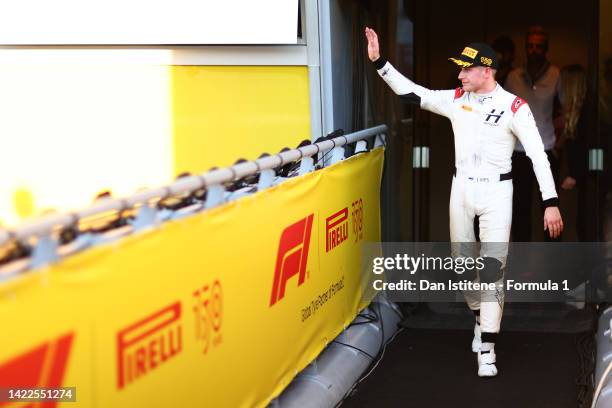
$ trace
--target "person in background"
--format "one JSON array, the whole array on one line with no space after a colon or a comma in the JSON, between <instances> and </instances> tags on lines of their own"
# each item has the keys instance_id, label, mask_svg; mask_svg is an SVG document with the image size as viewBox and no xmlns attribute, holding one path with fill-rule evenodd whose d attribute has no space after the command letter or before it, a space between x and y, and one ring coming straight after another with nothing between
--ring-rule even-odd
<instances>
[{"instance_id":1,"label":"person in background","mask_svg":"<svg viewBox=\"0 0 612 408\"><path fill-rule=\"evenodd\" d=\"M561 188L567 190L578 189L576 217L577 235L579 241L586 241L586 222L579 221L586 216L586 186L588 166L586 117L584 105L587 89L586 73L582 65L568 65L561 70L560 77L561 104L563 115L562 142L567 153L568 165L568 173L561 183Z\"/></svg>"},{"instance_id":2,"label":"person in background","mask_svg":"<svg viewBox=\"0 0 612 408\"><path fill-rule=\"evenodd\" d=\"M526 39L527 64L511 71L506 80L505 86L506 90L526 100L531 108L549 162L556 185L558 185L560 162L560 146L556 145L557 140L553 121L560 111L559 93L560 81L560 69L547 60L547 53L549 45L549 35L539 26L534 26L529 29ZM531 218L532 192L535 179L531 161L527 155L522 144L517 141L512 158L512 166L514 175L513 182L514 186L512 232L513 241L524 242L531 241L532 222ZM552 239L545 233L545 240L559 240L560 237Z\"/></svg>"}]
</instances>

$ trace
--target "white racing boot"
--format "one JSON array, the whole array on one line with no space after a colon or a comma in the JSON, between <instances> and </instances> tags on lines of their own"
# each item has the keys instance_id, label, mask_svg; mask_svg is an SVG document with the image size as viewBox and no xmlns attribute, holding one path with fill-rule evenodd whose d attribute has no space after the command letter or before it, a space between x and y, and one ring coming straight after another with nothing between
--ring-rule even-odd
<instances>
[{"instance_id":1,"label":"white racing boot","mask_svg":"<svg viewBox=\"0 0 612 408\"><path fill-rule=\"evenodd\" d=\"M477 357L478 365L478 377L492 377L496 376L498 372L495 363L497 359L493 348L488 352L484 352L481 350L478 351L478 359Z\"/></svg>"},{"instance_id":2,"label":"white racing boot","mask_svg":"<svg viewBox=\"0 0 612 408\"><path fill-rule=\"evenodd\" d=\"M482 342L481 339L481 334L480 325L477 321L475 324L474 331L474 336L472 342L472 350L475 354L476 353L480 350Z\"/></svg>"}]
</instances>

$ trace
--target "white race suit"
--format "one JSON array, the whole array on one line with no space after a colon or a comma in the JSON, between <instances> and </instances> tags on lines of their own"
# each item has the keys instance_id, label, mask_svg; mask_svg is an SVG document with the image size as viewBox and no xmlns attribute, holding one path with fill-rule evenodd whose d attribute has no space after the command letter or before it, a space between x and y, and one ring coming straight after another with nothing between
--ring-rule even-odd
<instances>
[{"instance_id":1,"label":"white race suit","mask_svg":"<svg viewBox=\"0 0 612 408\"><path fill-rule=\"evenodd\" d=\"M540 135L530 109L525 101L506 91L498 84L492 92L485 94L465 92L460 88L453 90L430 90L416 84L398 72L389 62L379 58L374 64L379 74L396 94L428 111L444 116L451 121L454 134L455 158L455 175L453 179L449 206L451 247L454 257L473 257L471 250L475 245L474 224L475 215L479 217L480 255L484 260L485 268L478 272L475 279L485 283L503 282L503 273L506 263L512 216L512 201L513 187L511 179L512 155L517 138L525 148L527 156L531 159L545 206L559 206L553 178ZM493 293L463 292L470 309L480 311L480 327L483 332L499 333L503 308L503 290ZM488 298L495 301L484 301Z\"/></svg>"}]
</instances>

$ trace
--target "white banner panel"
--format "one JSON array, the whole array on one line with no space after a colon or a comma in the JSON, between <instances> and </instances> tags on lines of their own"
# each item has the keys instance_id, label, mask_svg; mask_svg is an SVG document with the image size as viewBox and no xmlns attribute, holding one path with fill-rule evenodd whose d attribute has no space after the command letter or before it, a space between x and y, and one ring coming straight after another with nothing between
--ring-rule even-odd
<instances>
[{"instance_id":1,"label":"white banner panel","mask_svg":"<svg viewBox=\"0 0 612 408\"><path fill-rule=\"evenodd\" d=\"M94 0L0 0L0 45L144 45L192 44L296 44L297 38L298 0Z\"/></svg>"}]
</instances>

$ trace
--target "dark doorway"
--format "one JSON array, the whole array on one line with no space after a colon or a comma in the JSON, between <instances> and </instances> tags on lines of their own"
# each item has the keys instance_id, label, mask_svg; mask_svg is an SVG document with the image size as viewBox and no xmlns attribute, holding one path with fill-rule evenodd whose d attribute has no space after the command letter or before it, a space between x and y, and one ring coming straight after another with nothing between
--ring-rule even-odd
<instances>
[{"instance_id":1,"label":"dark doorway","mask_svg":"<svg viewBox=\"0 0 612 408\"><path fill-rule=\"evenodd\" d=\"M553 0L532 1L520 0L505 3L481 1L468 6L464 3L447 0L415 1L417 19L415 21L415 81L432 89L449 89L458 86L456 68L447 62L448 57L456 54L467 44L473 41L491 42L501 34L511 38L516 46L515 67L525 63L525 34L529 26L536 24L543 26L550 36L549 60L560 68L572 64L579 64L587 69L590 93L588 110L593 113L597 112L598 66L603 56L598 55L600 6L598 1L591 0L581 3L581 7L565 7ZM429 146L429 170L425 176L429 183L428 197L415 197L414 202L428 208L427 222L420 224L419 240L449 241L448 212L448 203L454 159L453 135L448 120L436 115L424 113L425 118L416 122L428 124L417 128L417 133L423 145ZM588 229L588 241L601 240L602 216L578 219L576 213L577 189L567 191L559 189L563 215L567 219L564 240L577 241L576 227L578 222L592 224ZM589 171L587 214L602 214L602 192L606 184L602 171ZM540 227L542 215L537 199L539 192L533 191L533 240L540 240L544 237ZM588 142L589 147L602 146L597 115L592 115L589 121ZM566 171L567 159L561 172ZM415 189L415 195L422 191Z\"/></svg>"}]
</instances>

